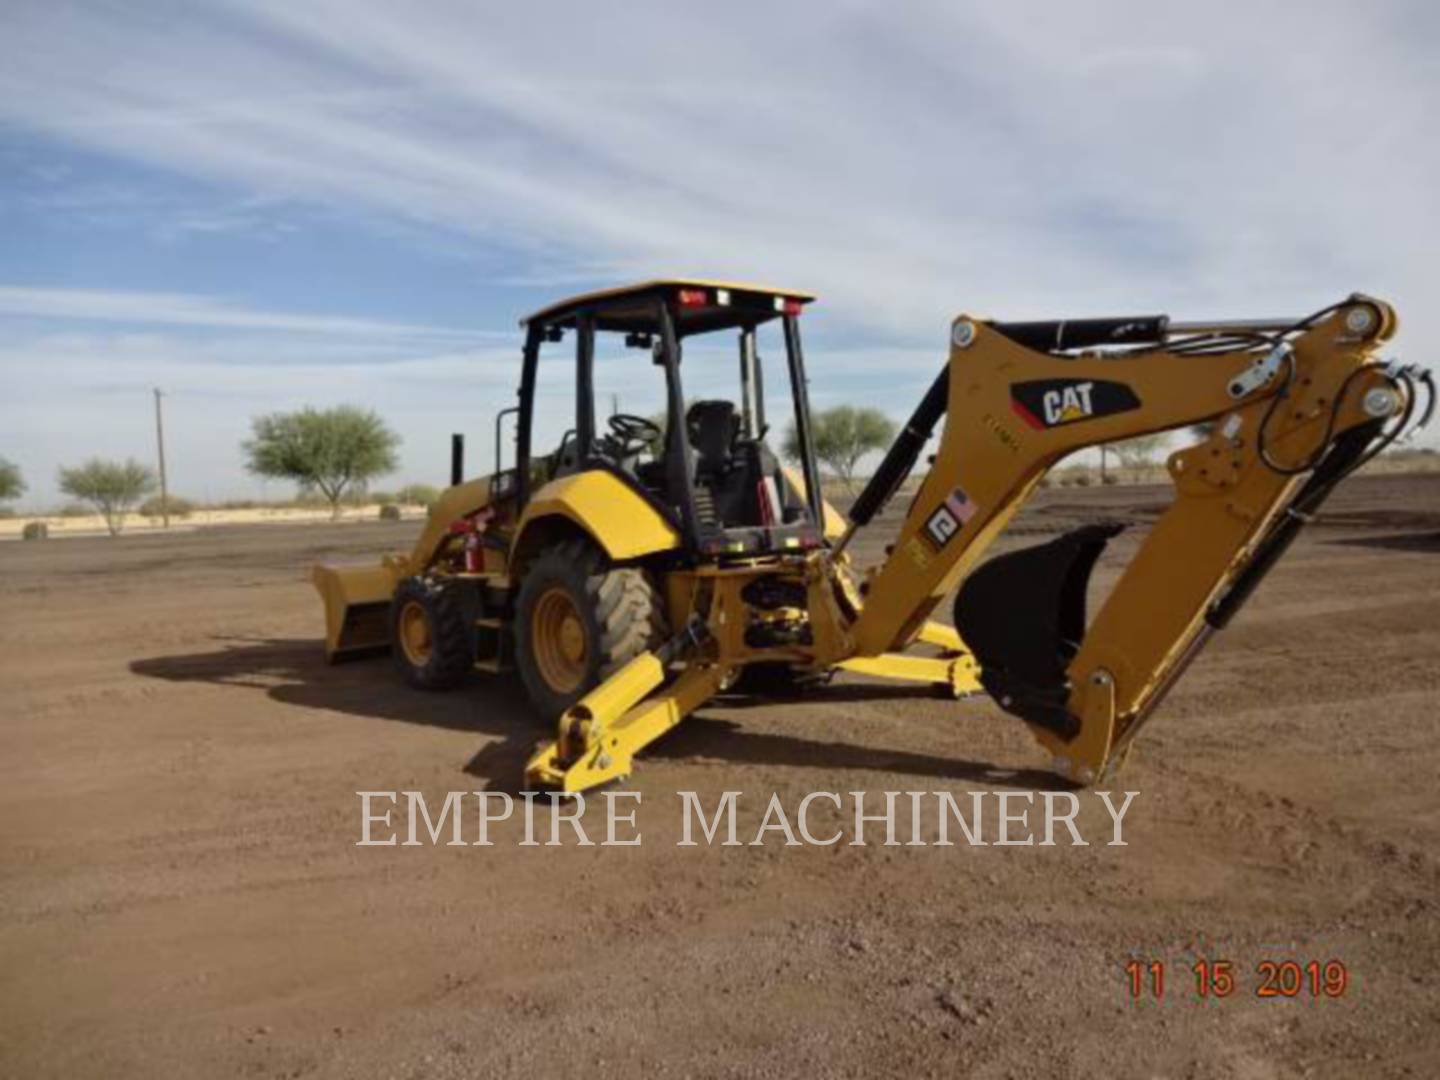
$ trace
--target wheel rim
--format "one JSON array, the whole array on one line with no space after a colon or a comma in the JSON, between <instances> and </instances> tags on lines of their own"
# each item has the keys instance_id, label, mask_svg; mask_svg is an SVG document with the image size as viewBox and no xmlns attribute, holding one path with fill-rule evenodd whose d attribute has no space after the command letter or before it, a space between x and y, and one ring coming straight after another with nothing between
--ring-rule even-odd
<instances>
[{"instance_id":1,"label":"wheel rim","mask_svg":"<svg viewBox=\"0 0 1440 1080\"><path fill-rule=\"evenodd\" d=\"M541 675L549 686L558 693L566 694L575 691L584 679L587 665L588 649L584 625L574 600L566 589L556 585L541 595L534 608L531 636L532 654Z\"/></svg>"},{"instance_id":2,"label":"wheel rim","mask_svg":"<svg viewBox=\"0 0 1440 1080\"><path fill-rule=\"evenodd\" d=\"M428 617L424 608L417 602L413 600L406 603L401 611L399 621L399 642L406 658L414 667L426 667L433 652L433 641Z\"/></svg>"}]
</instances>

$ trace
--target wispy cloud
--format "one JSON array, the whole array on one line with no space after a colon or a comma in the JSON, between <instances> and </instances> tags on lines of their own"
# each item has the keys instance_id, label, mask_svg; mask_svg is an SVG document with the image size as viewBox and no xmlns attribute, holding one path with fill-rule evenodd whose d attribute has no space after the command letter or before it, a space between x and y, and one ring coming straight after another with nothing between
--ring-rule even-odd
<instances>
[{"instance_id":1,"label":"wispy cloud","mask_svg":"<svg viewBox=\"0 0 1440 1080\"><path fill-rule=\"evenodd\" d=\"M11 120L186 172L291 196L352 201L516 244L557 268L573 258L587 275L626 276L662 268L780 276L820 287L860 323L916 338L961 306L1025 313L1165 308L1231 312L1308 306L1356 286L1424 297L1435 282L1428 252L1436 223L1437 150L1425 135L1436 89L1430 60L1436 17L1420 4L1379 4L1362 20L1341 3L1308 4L1303 15L1237 3L1178 8L1135 2L1048 8L1040 28L1031 9L987 5L835 6L822 18L803 6L749 5L699 13L669 4L627 4L623 12L429 5L423 20L395 4L324 1L308 4L265 3L164 20L127 9L13 8L0 108Z\"/></svg>"},{"instance_id":2,"label":"wispy cloud","mask_svg":"<svg viewBox=\"0 0 1440 1080\"><path fill-rule=\"evenodd\" d=\"M132 324L153 324L272 331L353 337L482 339L509 337L508 331L485 332L389 322L357 318L254 310L211 297L180 293L115 290L59 289L0 286L0 315L23 316L51 320L87 320Z\"/></svg>"},{"instance_id":3,"label":"wispy cloud","mask_svg":"<svg viewBox=\"0 0 1440 1080\"><path fill-rule=\"evenodd\" d=\"M818 290L816 382L837 398L872 393L902 412L940 358L946 322L960 309L1020 318L1165 310L1177 316L1303 313L1357 288L1395 300L1404 318L1403 352L1419 358L1440 348L1435 249L1440 237L1440 146L1434 138L1440 10L1415 0L1270 6L1232 0L1185 6L1130 0L1036 6L957 3L803 5L744 2L703 9L651 0L616 6L425 4L424 15L383 0L265 1L209 7L54 3L0 8L0 140L26 132L205 183L220 192L213 206L188 207L165 227L210 236L274 226L292 206L387 230L402 222L481 251L504 250L509 264L483 267L493 283L536 282L556 291L671 272L762 279ZM343 389L389 401L401 394L381 368L489 346L487 336L305 303L307 282L295 281L297 313L189 291L128 293L107 279L90 290L34 289L13 277L0 311L53 324L16 345L37 359L78 322L104 326L105 341L123 349L124 330L147 326L230 334L229 356L242 356L261 333L287 362L304 365L306 344L329 363L354 362ZM72 171L47 178L58 200L149 197ZM414 398L447 417L456 397L435 386ZM500 379L471 413L505 401Z\"/></svg>"}]
</instances>

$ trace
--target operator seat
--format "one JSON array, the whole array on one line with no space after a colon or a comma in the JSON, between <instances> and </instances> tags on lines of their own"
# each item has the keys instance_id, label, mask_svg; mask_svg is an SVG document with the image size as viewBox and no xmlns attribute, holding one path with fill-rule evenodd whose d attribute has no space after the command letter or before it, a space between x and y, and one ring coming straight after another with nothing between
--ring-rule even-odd
<instances>
[{"instance_id":1,"label":"operator seat","mask_svg":"<svg viewBox=\"0 0 1440 1080\"><path fill-rule=\"evenodd\" d=\"M695 401L689 408L686 415L687 435L696 457L696 480L713 481L723 476L732 463L735 441L739 431L740 421L734 404L727 400Z\"/></svg>"},{"instance_id":2,"label":"operator seat","mask_svg":"<svg viewBox=\"0 0 1440 1080\"><path fill-rule=\"evenodd\" d=\"M737 524L745 487L743 477L734 468L736 439L739 433L740 421L734 403L722 400L706 400L693 403L686 412L687 438L694 453L695 463L694 488L697 514L705 525L722 528L729 524Z\"/></svg>"}]
</instances>

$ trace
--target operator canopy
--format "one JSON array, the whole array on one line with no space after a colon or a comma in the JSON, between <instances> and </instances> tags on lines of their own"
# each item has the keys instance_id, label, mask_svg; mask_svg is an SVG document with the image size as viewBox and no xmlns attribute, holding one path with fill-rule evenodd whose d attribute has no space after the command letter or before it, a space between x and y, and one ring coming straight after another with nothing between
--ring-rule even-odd
<instances>
[{"instance_id":1,"label":"operator canopy","mask_svg":"<svg viewBox=\"0 0 1440 1080\"><path fill-rule=\"evenodd\" d=\"M536 322L550 327L573 328L581 312L590 312L598 330L637 333L659 333L661 328L655 306L656 300L669 300L677 334L682 336L760 324L785 315L798 315L804 305L816 299L811 293L756 284L678 278L656 280L583 294L548 306L520 321L522 326Z\"/></svg>"}]
</instances>

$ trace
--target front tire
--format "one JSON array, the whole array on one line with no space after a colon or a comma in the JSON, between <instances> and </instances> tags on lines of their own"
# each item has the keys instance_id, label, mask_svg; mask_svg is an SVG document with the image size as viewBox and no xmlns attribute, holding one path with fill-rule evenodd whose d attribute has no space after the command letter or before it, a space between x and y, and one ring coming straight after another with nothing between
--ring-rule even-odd
<instances>
[{"instance_id":1,"label":"front tire","mask_svg":"<svg viewBox=\"0 0 1440 1080\"><path fill-rule=\"evenodd\" d=\"M551 723L623 664L664 642L666 635L662 598L647 573L637 568L612 568L603 553L585 540L570 540L542 550L525 573L518 596L515 625L515 662L529 698L544 721Z\"/></svg>"},{"instance_id":2,"label":"front tire","mask_svg":"<svg viewBox=\"0 0 1440 1080\"><path fill-rule=\"evenodd\" d=\"M449 689L461 683L474 667L474 636L459 589L453 583L437 577L409 577L399 582L391 602L391 628L392 656L397 668L408 683L420 689L433 690Z\"/></svg>"}]
</instances>

